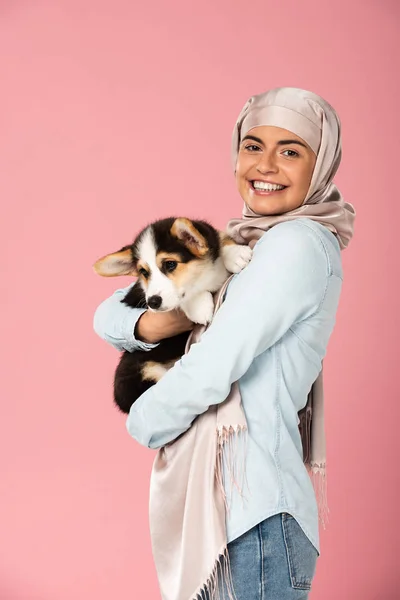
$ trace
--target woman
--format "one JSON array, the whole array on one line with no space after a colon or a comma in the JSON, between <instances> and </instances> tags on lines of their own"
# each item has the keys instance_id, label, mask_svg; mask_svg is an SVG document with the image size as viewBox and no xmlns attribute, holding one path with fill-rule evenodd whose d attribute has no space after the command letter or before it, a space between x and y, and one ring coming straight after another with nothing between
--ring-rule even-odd
<instances>
[{"instance_id":1,"label":"woman","mask_svg":"<svg viewBox=\"0 0 400 600\"><path fill-rule=\"evenodd\" d=\"M341 158L340 122L333 108L318 95L295 88L278 88L251 98L244 107L234 128L232 154L237 187L244 202L243 218L230 221L227 230L238 242L253 245L253 257L248 267L229 282L224 301L206 333L158 384L146 392L133 406L127 422L128 431L137 441L151 448L167 447L156 460L152 484L152 540L162 596L164 600L187 600L212 597L218 590L238 600L307 600L319 551L317 500L304 461L297 414L305 407L310 390L315 390L312 447L313 468L320 473L325 467L321 379L322 362L334 324L342 283L341 249L346 247L353 234L354 208L345 202L332 182ZM96 309L95 332L119 350L145 349L163 338L190 329L192 324L180 313L158 314L129 308L119 302L127 290L119 290ZM206 450L219 417L235 400L242 411L217 430L228 432L221 444L236 430L238 438L247 430L245 465L247 490L227 494L228 509L222 525L217 516L221 513L219 491L210 490L221 471L212 471ZM232 470L221 460L225 494ZM215 478L198 484L207 468ZM213 568L212 558L217 550L221 558ZM220 525L223 530L220 536L214 534ZM213 425L208 431L205 418Z\"/></svg>"}]
</instances>

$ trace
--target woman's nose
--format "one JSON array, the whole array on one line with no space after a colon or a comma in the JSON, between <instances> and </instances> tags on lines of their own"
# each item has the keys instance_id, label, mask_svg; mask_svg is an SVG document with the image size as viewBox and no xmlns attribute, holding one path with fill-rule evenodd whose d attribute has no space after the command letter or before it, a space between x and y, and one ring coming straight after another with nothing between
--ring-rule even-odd
<instances>
[{"instance_id":1,"label":"woman's nose","mask_svg":"<svg viewBox=\"0 0 400 600\"><path fill-rule=\"evenodd\" d=\"M277 171L277 167L276 162L274 158L270 153L264 152L260 157L260 159L256 167L259 172L263 174L270 172L275 172Z\"/></svg>"}]
</instances>

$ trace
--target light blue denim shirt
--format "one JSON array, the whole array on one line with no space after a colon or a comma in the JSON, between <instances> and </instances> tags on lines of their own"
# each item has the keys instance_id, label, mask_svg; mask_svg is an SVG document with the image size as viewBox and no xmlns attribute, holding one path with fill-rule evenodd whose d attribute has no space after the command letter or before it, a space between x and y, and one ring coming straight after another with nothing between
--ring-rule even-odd
<instances>
[{"instance_id":1,"label":"light blue denim shirt","mask_svg":"<svg viewBox=\"0 0 400 600\"><path fill-rule=\"evenodd\" d=\"M288 512L294 516L319 552L318 513L313 487L303 462L301 441L298 426L298 413L305 405L309 390L319 374L333 328L342 284L342 269L339 245L334 235L319 223L303 218L278 224L263 235L254 248L253 258L247 268L232 279L223 304L215 316L212 325L190 350L158 383L143 394L134 404L127 419L127 430L140 444L156 449L172 441L188 429L195 418L213 405L223 402L227 398L232 383L238 380L248 427L246 473L248 485L243 504L235 493L227 520L228 543L268 517L281 512ZM133 338L135 325L143 310L130 308L119 302L129 288L117 291L100 305L95 313L94 326L96 333L119 350L146 349L152 347Z\"/></svg>"}]
</instances>

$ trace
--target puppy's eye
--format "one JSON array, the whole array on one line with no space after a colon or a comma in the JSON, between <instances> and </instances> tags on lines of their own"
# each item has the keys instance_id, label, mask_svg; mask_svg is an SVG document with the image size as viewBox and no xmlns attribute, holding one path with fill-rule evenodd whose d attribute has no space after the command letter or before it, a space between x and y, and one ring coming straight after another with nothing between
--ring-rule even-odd
<instances>
[{"instance_id":1,"label":"puppy's eye","mask_svg":"<svg viewBox=\"0 0 400 600\"><path fill-rule=\"evenodd\" d=\"M142 269L139 269L139 274L143 276L146 279L148 279L149 275L148 270L147 272L144 268L140 268Z\"/></svg>"},{"instance_id":2,"label":"puppy's eye","mask_svg":"<svg viewBox=\"0 0 400 600\"><path fill-rule=\"evenodd\" d=\"M177 262L175 261L169 260L164 262L164 267L166 272L172 272L176 269L177 265Z\"/></svg>"}]
</instances>

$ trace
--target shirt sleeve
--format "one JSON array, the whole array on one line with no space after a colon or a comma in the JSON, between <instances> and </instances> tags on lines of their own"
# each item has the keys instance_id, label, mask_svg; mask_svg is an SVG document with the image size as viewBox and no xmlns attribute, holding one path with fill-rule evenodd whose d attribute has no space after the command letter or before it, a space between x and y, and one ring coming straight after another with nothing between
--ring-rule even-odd
<instances>
[{"instance_id":1,"label":"shirt sleeve","mask_svg":"<svg viewBox=\"0 0 400 600\"><path fill-rule=\"evenodd\" d=\"M97 335L121 352L125 350L131 352L138 350L142 350L147 351L159 345L142 342L135 337L135 330L136 324L141 315L145 312L146 309L132 308L121 302L121 301L134 284L125 288L116 290L113 295L102 302L95 311L93 323L94 330Z\"/></svg>"},{"instance_id":2,"label":"shirt sleeve","mask_svg":"<svg viewBox=\"0 0 400 600\"><path fill-rule=\"evenodd\" d=\"M261 238L255 247L252 259L249 265L231 281L225 301L216 314L211 325L198 343L192 345L190 349L159 382L148 390L133 404L126 423L128 431L140 444L152 448L158 448L172 441L188 429L195 418L213 405L220 403L227 398L232 383L239 380L246 372L255 358L272 346L286 333L293 324L307 318L318 311L325 296L329 274L329 264L323 244L315 231L298 221L292 221L275 226Z\"/></svg>"}]
</instances>

